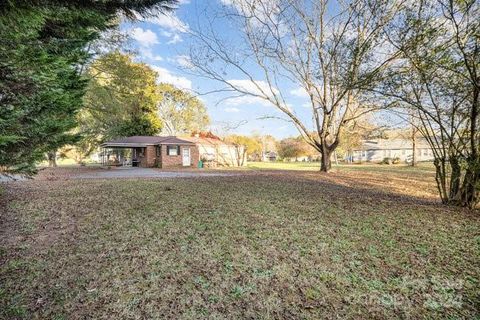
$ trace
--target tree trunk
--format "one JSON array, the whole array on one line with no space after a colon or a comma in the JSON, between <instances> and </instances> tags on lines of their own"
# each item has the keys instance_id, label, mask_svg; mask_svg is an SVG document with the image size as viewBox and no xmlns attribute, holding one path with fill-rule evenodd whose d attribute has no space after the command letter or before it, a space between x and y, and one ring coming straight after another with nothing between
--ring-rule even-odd
<instances>
[{"instance_id":1,"label":"tree trunk","mask_svg":"<svg viewBox=\"0 0 480 320\"><path fill-rule=\"evenodd\" d=\"M462 206L467 207L472 209L476 207L476 206L479 201L480 177L480 162L476 159L470 159L465 175L461 189L459 191L459 204Z\"/></svg>"},{"instance_id":2,"label":"tree trunk","mask_svg":"<svg viewBox=\"0 0 480 320\"><path fill-rule=\"evenodd\" d=\"M47 157L48 157L49 167L57 167L56 156L56 151L50 151L52 152L48 152Z\"/></svg>"},{"instance_id":3,"label":"tree trunk","mask_svg":"<svg viewBox=\"0 0 480 320\"><path fill-rule=\"evenodd\" d=\"M436 168L436 175L435 177L438 189L442 203L447 204L449 201L449 194L447 190L446 179L447 172L446 174L445 158L441 159L436 159L434 160L434 164Z\"/></svg>"},{"instance_id":4,"label":"tree trunk","mask_svg":"<svg viewBox=\"0 0 480 320\"><path fill-rule=\"evenodd\" d=\"M462 174L461 169L458 158L454 155L450 155L449 157L449 161L451 170L450 176L449 197L449 202L454 202L458 201L459 193L460 189L461 177Z\"/></svg>"},{"instance_id":5,"label":"tree trunk","mask_svg":"<svg viewBox=\"0 0 480 320\"><path fill-rule=\"evenodd\" d=\"M332 151L327 148L323 147L322 149L321 147L321 164L320 171L324 172L328 172L331 168L331 155Z\"/></svg>"},{"instance_id":6,"label":"tree trunk","mask_svg":"<svg viewBox=\"0 0 480 320\"><path fill-rule=\"evenodd\" d=\"M417 162L417 158L416 139L416 131L413 127L412 132L412 161L411 165L414 167L416 166Z\"/></svg>"},{"instance_id":7,"label":"tree trunk","mask_svg":"<svg viewBox=\"0 0 480 320\"><path fill-rule=\"evenodd\" d=\"M472 107L470 115L470 155L468 162L461 192L461 205L474 209L479 201L480 185L480 158L478 152L479 148L478 141L478 130L477 126L478 118L480 115L479 110L480 90L478 84L474 87L473 94Z\"/></svg>"}]
</instances>

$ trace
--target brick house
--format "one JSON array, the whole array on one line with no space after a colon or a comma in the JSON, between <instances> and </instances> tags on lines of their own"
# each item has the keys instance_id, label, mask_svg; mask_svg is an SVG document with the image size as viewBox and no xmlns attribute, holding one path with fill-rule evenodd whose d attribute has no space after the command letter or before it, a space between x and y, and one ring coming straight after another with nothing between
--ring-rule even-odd
<instances>
[{"instance_id":1,"label":"brick house","mask_svg":"<svg viewBox=\"0 0 480 320\"><path fill-rule=\"evenodd\" d=\"M141 167L178 168L191 167L196 167L199 159L198 149L194 143L172 136L161 137L159 136L133 136L105 142L101 145L102 149L102 165L129 165Z\"/></svg>"},{"instance_id":2,"label":"brick house","mask_svg":"<svg viewBox=\"0 0 480 320\"><path fill-rule=\"evenodd\" d=\"M195 137L189 138L180 138L173 136L132 136L106 142L102 144L101 161L103 165L128 166L170 168L193 168L197 167L199 160L209 163L211 167L222 166L234 166L238 165L236 149L220 140L216 141L209 139Z\"/></svg>"}]
</instances>

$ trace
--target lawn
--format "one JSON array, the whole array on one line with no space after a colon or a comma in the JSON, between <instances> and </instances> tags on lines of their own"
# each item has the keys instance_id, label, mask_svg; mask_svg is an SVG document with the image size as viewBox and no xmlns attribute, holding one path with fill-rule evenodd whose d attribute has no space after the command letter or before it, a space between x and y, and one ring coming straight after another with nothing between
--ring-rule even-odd
<instances>
[{"instance_id":1,"label":"lawn","mask_svg":"<svg viewBox=\"0 0 480 320\"><path fill-rule=\"evenodd\" d=\"M415 167L409 166L403 163L401 164L390 165L373 163L353 164L344 164L332 165L333 172L359 171L372 172L407 173L418 174L422 176L425 174L430 175L435 174L433 163L429 162L422 162L417 164ZM247 162L247 168L255 170L291 170L314 171L319 171L320 167L320 162L282 162Z\"/></svg>"},{"instance_id":2,"label":"lawn","mask_svg":"<svg viewBox=\"0 0 480 320\"><path fill-rule=\"evenodd\" d=\"M480 317L480 217L478 213L441 206L436 199L432 173L428 168L415 170L384 166L380 171L373 167L340 168L329 174L306 171L248 170L233 176L221 177L162 179L69 180L61 177L18 182L5 184L1 195L0 240L0 317L7 319L83 319L87 318L148 319L280 319L439 318L458 319Z\"/></svg>"}]
</instances>

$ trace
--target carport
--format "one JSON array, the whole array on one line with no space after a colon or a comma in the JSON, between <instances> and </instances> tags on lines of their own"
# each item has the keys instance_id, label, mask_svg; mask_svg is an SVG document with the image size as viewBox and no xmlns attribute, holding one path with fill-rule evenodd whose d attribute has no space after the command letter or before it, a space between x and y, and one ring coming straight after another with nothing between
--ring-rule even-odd
<instances>
[{"instance_id":1,"label":"carport","mask_svg":"<svg viewBox=\"0 0 480 320\"><path fill-rule=\"evenodd\" d=\"M110 165L115 166L130 166L147 167L154 166L156 163L148 163L148 158L152 158L152 156L147 157L147 152L150 153L156 149L163 139L162 137L148 136L133 136L105 142L101 146L102 150L101 155L101 161L104 166Z\"/></svg>"}]
</instances>

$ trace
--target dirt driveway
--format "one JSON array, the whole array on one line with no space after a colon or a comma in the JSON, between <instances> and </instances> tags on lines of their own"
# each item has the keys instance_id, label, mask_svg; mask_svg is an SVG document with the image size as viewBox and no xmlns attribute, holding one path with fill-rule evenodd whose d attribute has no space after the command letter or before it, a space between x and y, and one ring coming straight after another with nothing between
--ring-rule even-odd
<instances>
[{"instance_id":1,"label":"dirt driveway","mask_svg":"<svg viewBox=\"0 0 480 320\"><path fill-rule=\"evenodd\" d=\"M146 168L141 168L123 167L121 168L94 170L90 172L86 172L73 175L69 178L80 179L99 179L122 178L165 178L186 177L184 178L193 177L223 176L229 176L233 173L217 172L186 171L163 171L158 169Z\"/></svg>"},{"instance_id":2,"label":"dirt driveway","mask_svg":"<svg viewBox=\"0 0 480 320\"><path fill-rule=\"evenodd\" d=\"M53 180L76 179L108 179L143 178L183 178L206 177L231 176L238 174L234 172L216 171L189 170L167 171L151 168L140 168L124 167L108 169L97 167L88 167L62 168L48 168L40 171L34 180Z\"/></svg>"}]
</instances>

